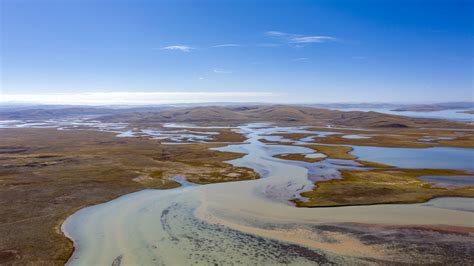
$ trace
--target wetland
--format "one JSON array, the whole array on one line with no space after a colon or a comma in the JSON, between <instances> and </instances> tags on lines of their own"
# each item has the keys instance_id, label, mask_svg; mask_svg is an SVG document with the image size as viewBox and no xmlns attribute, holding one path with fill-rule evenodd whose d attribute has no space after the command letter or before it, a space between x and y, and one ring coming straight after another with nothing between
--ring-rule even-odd
<instances>
[{"instance_id":1,"label":"wetland","mask_svg":"<svg viewBox=\"0 0 474 266\"><path fill-rule=\"evenodd\" d=\"M53 121L2 121L0 144L2 207L0 262L10 264L22 263L83 265L100 264L257 264L365 264L410 263L414 260L433 261L452 264L468 264L474 260L469 248L473 244L474 220L473 156L470 127L441 129L429 128L406 128L398 129L292 125L287 123L246 123L222 125L160 122L155 124L124 121L103 121L99 118Z\"/></svg>"}]
</instances>

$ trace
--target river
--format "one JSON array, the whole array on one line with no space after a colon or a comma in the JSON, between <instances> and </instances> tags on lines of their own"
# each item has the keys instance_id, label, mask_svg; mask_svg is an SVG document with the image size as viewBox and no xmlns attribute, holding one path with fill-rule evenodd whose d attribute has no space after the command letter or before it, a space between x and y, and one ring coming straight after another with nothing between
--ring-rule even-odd
<instances>
[{"instance_id":1,"label":"river","mask_svg":"<svg viewBox=\"0 0 474 266\"><path fill-rule=\"evenodd\" d=\"M373 236L382 237L378 231L370 231L370 225L385 226L442 226L474 227L474 199L442 198L421 204L399 204L329 208L296 208L288 201L299 197L300 193L313 188L313 182L308 179L309 168L304 164L274 158L273 155L287 153L309 153L313 151L303 147L284 145L270 145L259 140L272 131L258 124L243 126L238 129L249 138L245 143L220 147L215 150L243 153L243 157L228 162L234 165L253 168L263 177L257 180L196 186L186 186L170 190L145 190L123 196L111 201L79 210L65 221L62 227L64 233L74 241L75 249L68 265L165 265L216 264L220 265L245 264L249 265L278 264L312 265L317 264L361 264L391 261L408 262L413 258L394 248L388 248L386 244L366 241L350 230L368 230ZM313 178L324 180L328 172L335 172L342 167L358 167L332 164L330 159L316 164L323 170Z\"/></svg>"}]
</instances>

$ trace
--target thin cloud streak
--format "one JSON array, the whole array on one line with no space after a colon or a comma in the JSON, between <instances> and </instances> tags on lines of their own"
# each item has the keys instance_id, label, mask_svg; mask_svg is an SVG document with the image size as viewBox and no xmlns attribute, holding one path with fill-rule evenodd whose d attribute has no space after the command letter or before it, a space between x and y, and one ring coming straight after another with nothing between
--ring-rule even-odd
<instances>
[{"instance_id":1,"label":"thin cloud streak","mask_svg":"<svg viewBox=\"0 0 474 266\"><path fill-rule=\"evenodd\" d=\"M213 69L213 72L217 74L229 74L233 73L232 71L219 69Z\"/></svg>"},{"instance_id":2,"label":"thin cloud streak","mask_svg":"<svg viewBox=\"0 0 474 266\"><path fill-rule=\"evenodd\" d=\"M77 105L151 105L160 104L183 103L225 102L261 101L261 99L274 98L281 95L269 92L258 92L254 91L252 92L95 92L75 93L67 94L63 93L59 94L3 94L0 99L0 103L17 103L40 104L54 104Z\"/></svg>"},{"instance_id":3,"label":"thin cloud streak","mask_svg":"<svg viewBox=\"0 0 474 266\"><path fill-rule=\"evenodd\" d=\"M291 42L294 43L306 44L313 43L320 43L333 41L337 41L337 38L336 38L329 36L304 36L302 37L295 37L290 39Z\"/></svg>"},{"instance_id":4,"label":"thin cloud streak","mask_svg":"<svg viewBox=\"0 0 474 266\"><path fill-rule=\"evenodd\" d=\"M196 48L194 48L189 46L183 45L174 45L170 46L162 47L161 50L174 50L184 52L190 52Z\"/></svg>"},{"instance_id":5,"label":"thin cloud streak","mask_svg":"<svg viewBox=\"0 0 474 266\"><path fill-rule=\"evenodd\" d=\"M238 47L242 46L239 44L235 44L232 43L228 44L222 44L213 46L213 48L217 48L232 47Z\"/></svg>"},{"instance_id":6,"label":"thin cloud streak","mask_svg":"<svg viewBox=\"0 0 474 266\"><path fill-rule=\"evenodd\" d=\"M306 57L302 57L300 58L295 58L291 60L296 62L299 61L306 61L310 59Z\"/></svg>"},{"instance_id":7,"label":"thin cloud streak","mask_svg":"<svg viewBox=\"0 0 474 266\"><path fill-rule=\"evenodd\" d=\"M266 36L278 39L283 42L290 44L307 44L316 43L333 42L338 41L340 40L336 38L331 36L317 35L307 35L293 34L284 32L276 31L268 31L263 34Z\"/></svg>"},{"instance_id":8,"label":"thin cloud streak","mask_svg":"<svg viewBox=\"0 0 474 266\"><path fill-rule=\"evenodd\" d=\"M287 33L277 31L269 31L265 32L266 37L267 36L274 37L281 37L290 35Z\"/></svg>"}]
</instances>

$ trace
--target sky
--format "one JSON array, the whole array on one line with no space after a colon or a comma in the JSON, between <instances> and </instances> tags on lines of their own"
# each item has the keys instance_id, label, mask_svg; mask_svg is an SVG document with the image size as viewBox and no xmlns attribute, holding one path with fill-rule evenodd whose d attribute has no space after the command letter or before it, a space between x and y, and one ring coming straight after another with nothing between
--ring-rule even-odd
<instances>
[{"instance_id":1,"label":"sky","mask_svg":"<svg viewBox=\"0 0 474 266\"><path fill-rule=\"evenodd\" d=\"M368 102L424 102L472 101L474 97L474 1L440 0L390 0L236 1L188 1L58 0L54 1L34 0L0 0L0 103L17 102L68 104L149 104L185 102L264 102L289 103Z\"/></svg>"}]
</instances>

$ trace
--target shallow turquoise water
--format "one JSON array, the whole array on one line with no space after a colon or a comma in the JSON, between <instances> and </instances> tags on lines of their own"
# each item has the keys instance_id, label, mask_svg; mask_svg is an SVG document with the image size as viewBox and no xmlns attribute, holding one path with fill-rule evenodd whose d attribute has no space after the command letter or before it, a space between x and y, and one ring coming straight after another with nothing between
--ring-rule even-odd
<instances>
[{"instance_id":1,"label":"shallow turquoise water","mask_svg":"<svg viewBox=\"0 0 474 266\"><path fill-rule=\"evenodd\" d=\"M353 146L354 151L350 152L361 160L376 162L403 168L420 168L443 169L451 169L474 170L474 149L441 147L425 148L391 148L379 147Z\"/></svg>"},{"instance_id":2,"label":"shallow turquoise water","mask_svg":"<svg viewBox=\"0 0 474 266\"><path fill-rule=\"evenodd\" d=\"M474 176L423 176L418 178L418 179L426 181L435 183L436 186L447 187L455 187L470 186L474 186Z\"/></svg>"}]
</instances>

